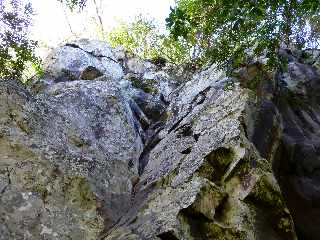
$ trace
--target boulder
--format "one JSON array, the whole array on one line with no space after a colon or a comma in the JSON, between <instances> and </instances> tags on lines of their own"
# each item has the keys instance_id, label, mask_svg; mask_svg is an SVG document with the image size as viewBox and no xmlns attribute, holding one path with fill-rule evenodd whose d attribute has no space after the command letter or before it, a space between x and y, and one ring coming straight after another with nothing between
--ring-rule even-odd
<instances>
[{"instance_id":1,"label":"boulder","mask_svg":"<svg viewBox=\"0 0 320 240\"><path fill-rule=\"evenodd\" d=\"M106 226L113 224L130 206L132 187L132 180L137 174L138 158L142 150L143 146L139 133L139 126L125 97L114 84L102 81L74 81L54 84L44 93L33 96L15 83L7 82L1 82L0 89L1 104L0 111L1 132L0 143L1 158L0 163L0 206L1 218L0 239L96 239Z\"/></svg>"},{"instance_id":2,"label":"boulder","mask_svg":"<svg viewBox=\"0 0 320 240\"><path fill-rule=\"evenodd\" d=\"M100 76L104 75L109 78L118 80L122 78L123 74L122 66L118 62L111 49L105 42L97 41L90 41L86 39L82 39L77 41L66 44L53 50L46 59L44 65L44 69L47 76L51 77L54 82L70 81L79 79L88 80L92 80Z\"/></svg>"}]
</instances>

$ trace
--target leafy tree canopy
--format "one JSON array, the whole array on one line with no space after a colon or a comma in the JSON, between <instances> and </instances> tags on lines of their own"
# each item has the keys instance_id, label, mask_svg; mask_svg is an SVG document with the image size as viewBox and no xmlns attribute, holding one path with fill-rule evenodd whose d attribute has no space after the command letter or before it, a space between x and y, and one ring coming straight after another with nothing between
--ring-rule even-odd
<instances>
[{"instance_id":1,"label":"leafy tree canopy","mask_svg":"<svg viewBox=\"0 0 320 240\"><path fill-rule=\"evenodd\" d=\"M183 43L172 38L161 32L155 23L151 20L146 19L142 16L137 16L135 20L131 23L121 22L118 27L114 28L108 35L108 41L112 47L122 46L128 51L134 54L143 58L153 59L161 57L172 63L178 64L188 60L189 57L187 49Z\"/></svg>"},{"instance_id":2,"label":"leafy tree canopy","mask_svg":"<svg viewBox=\"0 0 320 240\"><path fill-rule=\"evenodd\" d=\"M26 80L23 75L25 69L32 67L36 71L40 71L39 64L39 59L34 54L34 49L37 43L28 38L33 11L30 3L17 0L1 0L0 3L0 79L13 78Z\"/></svg>"},{"instance_id":3,"label":"leafy tree canopy","mask_svg":"<svg viewBox=\"0 0 320 240\"><path fill-rule=\"evenodd\" d=\"M73 10L77 9L81 10L86 6L87 0L56 0L58 1L65 4L69 9L73 11Z\"/></svg>"},{"instance_id":4,"label":"leafy tree canopy","mask_svg":"<svg viewBox=\"0 0 320 240\"><path fill-rule=\"evenodd\" d=\"M267 0L177 0L176 7L171 9L171 12L167 20L167 25L173 37L177 39L182 38L197 45L203 52L202 58L207 62L212 62L217 64L221 67L225 67L229 65L236 66L240 64L248 55L259 56L266 52L268 59L268 65L274 67L280 64L277 52L280 47L296 47L301 48L311 46L318 46L319 42L320 0L275 0L271 1Z\"/></svg>"},{"instance_id":5,"label":"leafy tree canopy","mask_svg":"<svg viewBox=\"0 0 320 240\"><path fill-rule=\"evenodd\" d=\"M42 73L41 64L41 60L35 55L34 51L37 45L37 42L30 39L29 33L32 22L33 15L34 15L31 3L27 0L0 0L0 79L19 79L24 82L27 82L31 76L35 74L38 75ZM72 10L77 9L83 9L86 3L86 0L57 0L63 3Z\"/></svg>"}]
</instances>

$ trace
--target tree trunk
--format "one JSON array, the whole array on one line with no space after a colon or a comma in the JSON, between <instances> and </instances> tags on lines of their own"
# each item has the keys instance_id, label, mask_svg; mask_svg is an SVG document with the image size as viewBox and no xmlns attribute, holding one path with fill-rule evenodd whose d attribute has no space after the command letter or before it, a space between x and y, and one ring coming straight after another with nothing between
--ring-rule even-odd
<instances>
[{"instance_id":1,"label":"tree trunk","mask_svg":"<svg viewBox=\"0 0 320 240\"><path fill-rule=\"evenodd\" d=\"M101 32L103 40L105 40L105 33L103 23L101 14L100 14L98 5L96 0L93 0L95 7L96 13L100 27Z\"/></svg>"},{"instance_id":2,"label":"tree trunk","mask_svg":"<svg viewBox=\"0 0 320 240\"><path fill-rule=\"evenodd\" d=\"M290 48L291 43L291 39L290 38L292 34L293 21L294 15L294 4L298 3L297 2L296 0L287 0L284 7L283 16L284 25L283 30L283 41L287 48Z\"/></svg>"},{"instance_id":3,"label":"tree trunk","mask_svg":"<svg viewBox=\"0 0 320 240\"><path fill-rule=\"evenodd\" d=\"M69 20L68 15L64 6L62 2L61 1L61 5L64 15L65 19L68 25L70 32L73 36L77 37L76 33L73 31L71 24Z\"/></svg>"}]
</instances>

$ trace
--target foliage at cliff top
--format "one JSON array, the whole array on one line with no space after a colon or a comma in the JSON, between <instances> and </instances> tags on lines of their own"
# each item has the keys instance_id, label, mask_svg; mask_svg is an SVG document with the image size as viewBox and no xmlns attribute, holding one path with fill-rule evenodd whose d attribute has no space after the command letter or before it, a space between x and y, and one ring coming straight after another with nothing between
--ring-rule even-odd
<instances>
[{"instance_id":1,"label":"foliage at cliff top","mask_svg":"<svg viewBox=\"0 0 320 240\"><path fill-rule=\"evenodd\" d=\"M158 27L153 20L147 19L140 15L135 18L132 22L128 23L124 22L120 22L119 26L110 31L107 37L109 42L112 47L122 46L129 52L146 59L164 58L169 62L175 64L179 64L190 60L190 56L186 42L178 41L164 33L161 33Z\"/></svg>"},{"instance_id":2,"label":"foliage at cliff top","mask_svg":"<svg viewBox=\"0 0 320 240\"><path fill-rule=\"evenodd\" d=\"M39 59L34 54L34 49L37 43L28 38L29 28L31 24L31 20L33 13L33 11L30 3L17 0L1 0L0 3L0 79L13 78L18 79L22 79L25 68L34 68L35 71L39 71Z\"/></svg>"},{"instance_id":3,"label":"foliage at cliff top","mask_svg":"<svg viewBox=\"0 0 320 240\"><path fill-rule=\"evenodd\" d=\"M30 28L32 25L32 20L34 13L30 1L26 0L0 0L0 79L18 79L24 82L26 82L35 75L39 75L42 73L41 66L41 60L35 54L35 49L37 45L36 41L30 39ZM84 8L87 0L56 0L63 3L72 10L78 9L80 10Z\"/></svg>"},{"instance_id":4,"label":"foliage at cliff top","mask_svg":"<svg viewBox=\"0 0 320 240\"><path fill-rule=\"evenodd\" d=\"M170 35L162 34L153 22L141 17L130 23L123 23L117 28L112 30L108 36L109 42L114 46L122 45L129 51L144 58L163 58L172 63L188 63L194 65L200 65L215 63L222 68L239 66L249 58L260 56L266 56L268 60L267 66L279 68L283 63L279 56L278 51L281 47L293 48L318 47L320 42L320 0L276 0L272 1L262 0L177 0L175 7L171 9L171 13L167 19L167 25ZM29 31L33 12L29 0L0 0L0 79L11 78L22 79L26 69L33 67L36 72L40 72L39 61L34 54L36 43L29 38ZM72 10L81 10L86 6L87 0L57 0ZM98 8L96 4L100 27L104 31Z\"/></svg>"},{"instance_id":5,"label":"foliage at cliff top","mask_svg":"<svg viewBox=\"0 0 320 240\"><path fill-rule=\"evenodd\" d=\"M272 1L264 0L177 0L177 6L171 9L171 12L167 20L167 25L173 37L177 39L183 39L188 42L192 43L203 52L202 56L205 62L217 63L219 67L234 66L241 64L248 55L255 56L267 55L269 60L268 65L274 67L279 66L280 62L277 52L280 47L297 48L301 48L310 46L317 47L319 43L320 35L319 26L320 18L319 14L320 4L319 0L276 0Z\"/></svg>"},{"instance_id":6,"label":"foliage at cliff top","mask_svg":"<svg viewBox=\"0 0 320 240\"><path fill-rule=\"evenodd\" d=\"M71 10L77 10L75 9L81 10L86 6L87 0L56 0L64 4Z\"/></svg>"}]
</instances>

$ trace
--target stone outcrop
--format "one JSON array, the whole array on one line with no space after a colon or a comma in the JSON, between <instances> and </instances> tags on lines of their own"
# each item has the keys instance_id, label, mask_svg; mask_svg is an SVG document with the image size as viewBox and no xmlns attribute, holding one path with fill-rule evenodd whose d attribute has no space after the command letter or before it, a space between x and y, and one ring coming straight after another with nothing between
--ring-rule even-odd
<instances>
[{"instance_id":1,"label":"stone outcrop","mask_svg":"<svg viewBox=\"0 0 320 240\"><path fill-rule=\"evenodd\" d=\"M194 76L192 80L171 93L171 102L167 109L165 124L160 127L150 141L140 159L142 166L140 180L135 189L133 208L123 217L119 223L106 234L108 240L119 239L262 239L266 236L270 239L295 239L295 235L291 217L282 198L279 187L272 173L271 164L259 156L256 150L244 135L241 118L244 116L246 104L250 97L248 91L241 89L237 84L230 90L224 89L226 79L222 74L210 69Z\"/></svg>"},{"instance_id":2,"label":"stone outcrop","mask_svg":"<svg viewBox=\"0 0 320 240\"><path fill-rule=\"evenodd\" d=\"M257 63L239 71L238 79L228 78L213 66L196 73L189 79L181 80L174 68L166 64L157 64L131 56L120 49L111 49L107 44L98 41L80 40L59 47L50 54L45 64L45 76L26 89L15 81L1 81L0 89L0 239L102 239L106 240L171 239L233 239L268 240L297 239L297 233L301 239L314 239L317 233L316 224L311 225L311 219L317 218L317 211L311 211L317 203L317 193L318 105L318 73L316 69L317 61L292 54L288 74L275 74L263 72Z\"/></svg>"}]
</instances>

